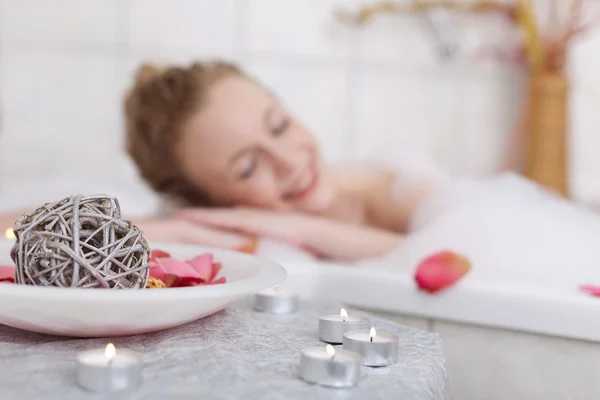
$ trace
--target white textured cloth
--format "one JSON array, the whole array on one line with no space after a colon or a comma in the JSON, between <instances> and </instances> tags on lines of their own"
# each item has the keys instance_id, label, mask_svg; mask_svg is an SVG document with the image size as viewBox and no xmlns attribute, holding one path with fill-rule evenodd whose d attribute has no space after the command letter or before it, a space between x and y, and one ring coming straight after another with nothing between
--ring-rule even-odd
<instances>
[{"instance_id":1,"label":"white textured cloth","mask_svg":"<svg viewBox=\"0 0 600 400\"><path fill-rule=\"evenodd\" d=\"M298 378L298 368L300 349L313 346L325 346L318 339L318 316L339 312L340 305L326 302L302 302L298 312L290 315L274 315L258 313L252 310L249 303L242 301L219 313L183 326L154 333L111 339L118 348L128 348L141 353L145 365L142 386L132 393L103 394L86 393L77 386L75 380L75 357L77 352L105 346L108 339L73 339L48 336L19 330L0 325L0 400L52 399L171 400L205 399L216 400L334 399L379 400L393 399L416 400L446 400L448 392L443 345L438 334L414 329L372 316L374 326L394 332L399 336L398 362L390 367L373 368L363 367L359 384L353 389L330 389L308 384Z\"/></svg>"}]
</instances>

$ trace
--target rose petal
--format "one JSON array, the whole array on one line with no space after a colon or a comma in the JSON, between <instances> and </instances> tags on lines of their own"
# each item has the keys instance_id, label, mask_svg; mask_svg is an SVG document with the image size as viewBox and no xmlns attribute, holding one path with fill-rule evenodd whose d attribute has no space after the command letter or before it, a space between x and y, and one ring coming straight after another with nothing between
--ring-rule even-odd
<instances>
[{"instance_id":1,"label":"rose petal","mask_svg":"<svg viewBox=\"0 0 600 400\"><path fill-rule=\"evenodd\" d=\"M176 275L167 274L167 281L166 283L168 287L180 287L197 286L205 283L205 281L199 277L189 276L185 276L181 277Z\"/></svg>"},{"instance_id":2,"label":"rose petal","mask_svg":"<svg viewBox=\"0 0 600 400\"><path fill-rule=\"evenodd\" d=\"M0 282L9 283L14 283L15 267L13 266L8 266L0 265Z\"/></svg>"},{"instance_id":3,"label":"rose petal","mask_svg":"<svg viewBox=\"0 0 600 400\"><path fill-rule=\"evenodd\" d=\"M209 278L208 282L212 282L216 277L220 271L222 267L222 264L220 263L213 263L212 268L210 279Z\"/></svg>"},{"instance_id":4,"label":"rose petal","mask_svg":"<svg viewBox=\"0 0 600 400\"><path fill-rule=\"evenodd\" d=\"M466 257L450 251L442 251L426 258L417 266L414 279L420 289L430 293L435 293L452 285L470 271L471 267L471 263Z\"/></svg>"},{"instance_id":5,"label":"rose petal","mask_svg":"<svg viewBox=\"0 0 600 400\"><path fill-rule=\"evenodd\" d=\"M213 282L223 266L219 263L214 263L212 254L208 253L204 253L187 261L178 260L171 257L168 253L161 250L153 250L150 262L150 276L164 282L167 287L174 287L195 286L208 284ZM221 278L215 281L217 283L225 283L225 278Z\"/></svg>"},{"instance_id":6,"label":"rose petal","mask_svg":"<svg viewBox=\"0 0 600 400\"><path fill-rule=\"evenodd\" d=\"M162 281L165 282L165 280L166 272L161 263L156 260L152 260L151 262L150 260L150 277L152 277Z\"/></svg>"},{"instance_id":7,"label":"rose petal","mask_svg":"<svg viewBox=\"0 0 600 400\"><path fill-rule=\"evenodd\" d=\"M587 284L585 285L580 285L579 288L580 290L590 294L597 297L600 297L600 286Z\"/></svg>"},{"instance_id":8,"label":"rose petal","mask_svg":"<svg viewBox=\"0 0 600 400\"><path fill-rule=\"evenodd\" d=\"M226 279L225 277L221 277L221 278L215 280L208 283L209 285L222 284L226 283Z\"/></svg>"},{"instance_id":9,"label":"rose petal","mask_svg":"<svg viewBox=\"0 0 600 400\"><path fill-rule=\"evenodd\" d=\"M198 274L202 279L206 282L210 281L213 274L213 257L211 253L205 253L195 257L187 262Z\"/></svg>"},{"instance_id":10,"label":"rose petal","mask_svg":"<svg viewBox=\"0 0 600 400\"><path fill-rule=\"evenodd\" d=\"M156 261L161 265L165 272L165 283L168 287L189 286L196 282L200 283L206 280L187 262L171 258L161 258Z\"/></svg>"},{"instance_id":11,"label":"rose petal","mask_svg":"<svg viewBox=\"0 0 600 400\"><path fill-rule=\"evenodd\" d=\"M157 249L152 249L151 252L150 258L151 260L159 258L171 258L171 255L167 252Z\"/></svg>"}]
</instances>

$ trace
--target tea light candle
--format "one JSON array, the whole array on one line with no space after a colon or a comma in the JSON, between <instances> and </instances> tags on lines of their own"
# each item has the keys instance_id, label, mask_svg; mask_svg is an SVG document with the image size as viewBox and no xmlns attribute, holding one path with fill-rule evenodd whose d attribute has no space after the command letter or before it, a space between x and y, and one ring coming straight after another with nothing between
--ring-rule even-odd
<instances>
[{"instance_id":1,"label":"tea light candle","mask_svg":"<svg viewBox=\"0 0 600 400\"><path fill-rule=\"evenodd\" d=\"M135 352L120 349L117 353L115 346L109 342L104 350L92 350L83 352L78 354L77 359L78 366L77 373L78 384L83 388L95 392L112 392L133 389L141 383L142 367L141 361Z\"/></svg>"},{"instance_id":2,"label":"tea light candle","mask_svg":"<svg viewBox=\"0 0 600 400\"><path fill-rule=\"evenodd\" d=\"M347 331L343 335L343 349L353 351L359 353L363 359L362 364L368 366L385 366L393 364L397 362L398 352L398 336L390 332L384 331L377 333L373 326L370 331L362 330Z\"/></svg>"},{"instance_id":3,"label":"tea light candle","mask_svg":"<svg viewBox=\"0 0 600 400\"><path fill-rule=\"evenodd\" d=\"M278 314L286 314L295 312L297 308L298 300L297 294L291 291L276 286L262 291L255 294L254 301L254 309L260 312Z\"/></svg>"},{"instance_id":4,"label":"tea light candle","mask_svg":"<svg viewBox=\"0 0 600 400\"><path fill-rule=\"evenodd\" d=\"M357 353L341 349L336 350L332 345L328 344L324 347L312 347L301 350L299 374L300 378L308 382L332 388L348 388L356 385L360 377L361 360L361 356Z\"/></svg>"},{"instance_id":5,"label":"tea light candle","mask_svg":"<svg viewBox=\"0 0 600 400\"><path fill-rule=\"evenodd\" d=\"M319 320L319 337L323 342L330 343L343 343L343 333L350 330L368 329L370 325L370 321L368 318L358 317L350 317L345 309L341 308L340 315L332 315L322 316Z\"/></svg>"}]
</instances>

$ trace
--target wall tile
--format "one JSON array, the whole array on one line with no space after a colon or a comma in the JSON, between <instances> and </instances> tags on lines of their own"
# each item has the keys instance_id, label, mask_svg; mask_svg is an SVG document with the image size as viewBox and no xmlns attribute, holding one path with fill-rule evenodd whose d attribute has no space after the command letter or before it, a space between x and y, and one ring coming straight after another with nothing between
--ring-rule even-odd
<instances>
[{"instance_id":1,"label":"wall tile","mask_svg":"<svg viewBox=\"0 0 600 400\"><path fill-rule=\"evenodd\" d=\"M4 46L1 70L3 113L3 132L0 164L7 180L65 172L75 172L83 176L89 174L95 177L107 176L115 160L114 153L120 146L120 127L118 123L118 106L117 79L114 57L84 53L30 51Z\"/></svg>"},{"instance_id":2,"label":"wall tile","mask_svg":"<svg viewBox=\"0 0 600 400\"><path fill-rule=\"evenodd\" d=\"M363 63L376 62L401 62L413 65L431 64L437 61L437 57L435 44L428 35L428 28L421 16L403 15L380 15L362 27L356 29L355 39L352 43L353 51Z\"/></svg>"},{"instance_id":3,"label":"wall tile","mask_svg":"<svg viewBox=\"0 0 600 400\"><path fill-rule=\"evenodd\" d=\"M598 179L598 173L600 169L600 159L598 155L600 147L600 137L598 133L600 125L600 115L597 110L600 102L600 85L593 87L577 87L570 96L570 108L568 125L569 133L569 146L568 150L569 162L570 189L574 197L586 203L594 204L596 208L600 205L600 183Z\"/></svg>"},{"instance_id":4,"label":"wall tile","mask_svg":"<svg viewBox=\"0 0 600 400\"><path fill-rule=\"evenodd\" d=\"M220 59L235 62L235 58L231 56L230 52L224 50L220 55L216 50L211 56L195 50L189 49L157 48L152 49L148 48L142 49L132 49L125 54L119 57L119 69L120 91L122 94L133 82L137 71L143 64L147 64L159 66L170 66L174 65L183 66L187 66L194 62L199 62L216 59Z\"/></svg>"},{"instance_id":5,"label":"wall tile","mask_svg":"<svg viewBox=\"0 0 600 400\"><path fill-rule=\"evenodd\" d=\"M507 399L534 400L593 399L600 397L600 385L594 373L599 368L600 345L591 343L467 325L435 321L432 331L439 332L444 343L452 399L472 399L503 400Z\"/></svg>"},{"instance_id":6,"label":"wall tile","mask_svg":"<svg viewBox=\"0 0 600 400\"><path fill-rule=\"evenodd\" d=\"M450 60L466 62L482 58L483 54L489 53L501 45L507 46L507 35L517 33L497 16L475 15L469 15L453 12L436 17L435 13L444 13L436 9L430 14L433 20L441 20L445 34L459 45L459 54L454 58L446 58L444 54L445 48L438 38L431 22L426 14L381 14L375 17L365 25L357 29L353 46L355 54L362 64L392 63L396 65L400 65L404 68L413 67L421 68L446 63Z\"/></svg>"},{"instance_id":7,"label":"wall tile","mask_svg":"<svg viewBox=\"0 0 600 400\"><path fill-rule=\"evenodd\" d=\"M119 15L124 11L121 0L55 0L51 1L41 0L0 0L0 36L3 41L13 42L42 43L50 43L54 42L85 45L104 44L112 44L120 40L120 29L119 25L122 20Z\"/></svg>"},{"instance_id":8,"label":"wall tile","mask_svg":"<svg viewBox=\"0 0 600 400\"><path fill-rule=\"evenodd\" d=\"M8 158L2 161L13 175L19 171L13 155L22 153L26 142L36 143L37 154L26 161L49 171L66 167L64 149L56 152L45 150L77 134L98 149L120 147L120 133L107 136L106 132L120 132L122 96L140 62L187 62L200 58L246 59L248 68L274 88L314 132L330 159L375 158L381 151L414 150L430 155L456 175L484 175L498 170L507 135L513 130L522 98L523 75L517 69L479 55L497 47L508 49L517 43L517 32L502 18L452 14L467 52L453 61L439 58L438 47L422 16L379 16L362 29L346 26L334 17L339 7L359 7L365 0L124 0L53 0L0 0L0 40L3 111L3 150ZM573 185L576 197L600 203L600 187L597 183L596 131L600 123L594 108L599 100L600 30L596 29L573 46L569 71L572 79L571 144ZM100 160L101 152L83 148L83 153ZM110 58L118 51L119 59ZM67 52L76 49L80 54Z\"/></svg>"},{"instance_id":9,"label":"wall tile","mask_svg":"<svg viewBox=\"0 0 600 400\"><path fill-rule=\"evenodd\" d=\"M242 8L241 20L243 36L241 40L242 49L246 53L254 54L259 53L270 53L303 56L344 58L348 55L349 43L351 30L339 23L334 15L336 0L239 0Z\"/></svg>"},{"instance_id":10,"label":"wall tile","mask_svg":"<svg viewBox=\"0 0 600 400\"><path fill-rule=\"evenodd\" d=\"M600 203L600 184L597 178L600 167L600 160L597 155L600 147L600 139L598 132L600 125L600 115L597 110L600 103L600 79L597 74L600 69L600 54L597 50L600 46L600 29L596 28L575 41L571 51L568 68L571 84L569 122L568 122L570 143L569 147L570 189L574 197L587 203L593 203L597 208Z\"/></svg>"},{"instance_id":11,"label":"wall tile","mask_svg":"<svg viewBox=\"0 0 600 400\"><path fill-rule=\"evenodd\" d=\"M131 0L128 27L129 45L135 48L155 49L160 48L192 50L199 56L215 56L229 55L233 52L235 29L235 0L175 0L171 1L157 0Z\"/></svg>"},{"instance_id":12,"label":"wall tile","mask_svg":"<svg viewBox=\"0 0 600 400\"><path fill-rule=\"evenodd\" d=\"M458 118L461 102L456 99L460 97L463 85L452 70L440 70L436 73L419 75L402 73L393 70L365 69L357 72L351 114L351 122L355 128L352 150L359 159L372 160L382 157L394 157L404 152L418 152L437 161L452 169L452 155L445 152L456 143L459 124Z\"/></svg>"},{"instance_id":13,"label":"wall tile","mask_svg":"<svg viewBox=\"0 0 600 400\"><path fill-rule=\"evenodd\" d=\"M460 98L463 107L459 115L460 123L459 128L460 134L457 138L457 144L460 148L460 162L458 169L462 175L475 176L481 176L497 172L504 162L507 149L507 140L515 131L518 120L521 116L524 97L524 87L526 80L522 73L517 70L501 71L489 76L487 80L465 80Z\"/></svg>"},{"instance_id":14,"label":"wall tile","mask_svg":"<svg viewBox=\"0 0 600 400\"><path fill-rule=\"evenodd\" d=\"M344 158L347 133L346 104L346 91L347 77L343 68L338 67L289 65L285 63L276 64L270 63L249 62L245 64L251 74L276 93L294 114L315 134L323 149L325 156L333 162Z\"/></svg>"}]
</instances>

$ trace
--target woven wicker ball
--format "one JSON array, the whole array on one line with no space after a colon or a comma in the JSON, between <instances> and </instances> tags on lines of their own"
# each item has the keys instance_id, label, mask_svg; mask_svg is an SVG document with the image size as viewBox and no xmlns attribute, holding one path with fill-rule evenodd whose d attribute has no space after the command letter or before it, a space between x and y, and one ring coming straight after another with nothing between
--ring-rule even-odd
<instances>
[{"instance_id":1,"label":"woven wicker ball","mask_svg":"<svg viewBox=\"0 0 600 400\"><path fill-rule=\"evenodd\" d=\"M68 197L53 203L47 203L32 212L23 214L16 223L14 230L16 242L11 251L11 256L16 266L15 283L28 285L82 288L101 288L130 289L145 288L149 278L149 247L140 230L130 222L122 220L120 207L117 198L102 195L86 196L77 195Z\"/></svg>"}]
</instances>

